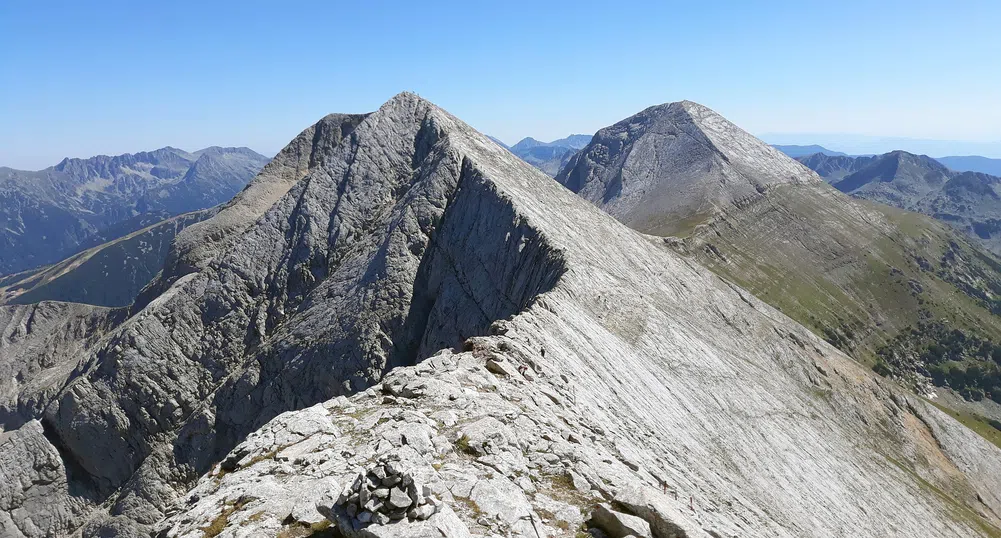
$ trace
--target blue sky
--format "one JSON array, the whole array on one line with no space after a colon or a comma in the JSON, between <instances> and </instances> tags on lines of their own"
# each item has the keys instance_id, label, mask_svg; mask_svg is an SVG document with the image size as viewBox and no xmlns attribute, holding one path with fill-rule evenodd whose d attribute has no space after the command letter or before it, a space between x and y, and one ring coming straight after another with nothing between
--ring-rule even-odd
<instances>
[{"instance_id":1,"label":"blue sky","mask_svg":"<svg viewBox=\"0 0 1001 538\"><path fill-rule=\"evenodd\" d=\"M0 165L39 169L67 156L123 153L171 145L193 150L208 145L245 145L270 155L325 113L370 111L401 90L417 91L482 131L511 143L524 136L550 140L574 132L590 133L653 104L688 99L708 105L752 133L786 142L802 133L969 141L1001 158L1001 2L921 1L759 2L308 2L58 2L0 1ZM962 153L963 144L944 141L943 153Z\"/></svg>"}]
</instances>

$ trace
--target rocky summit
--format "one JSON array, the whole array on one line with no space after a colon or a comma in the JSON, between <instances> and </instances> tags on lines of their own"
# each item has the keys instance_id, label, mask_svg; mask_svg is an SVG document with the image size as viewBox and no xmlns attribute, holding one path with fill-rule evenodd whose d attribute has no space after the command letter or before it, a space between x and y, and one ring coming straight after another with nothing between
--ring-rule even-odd
<instances>
[{"instance_id":1,"label":"rocky summit","mask_svg":"<svg viewBox=\"0 0 1001 538\"><path fill-rule=\"evenodd\" d=\"M0 534L7 536L347 536L351 537L592 536L996 536L1001 512L1001 450L922 399L875 375L780 312L655 239L631 230L446 112L413 94L400 94L369 115L329 115L295 139L217 215L178 232L162 271L129 309L78 308L63 322L40 323L28 306L8 306L3 334L18 347L0 346L0 364L22 361L1 395L6 406L0 436ZM736 188L708 196L689 190L673 207L740 204L777 184L801 181L798 163L766 168L763 181L746 173L768 156L738 139L729 159L715 158L714 178ZM704 153L721 140L688 132L680 119L656 136ZM700 111L687 103L661 113L679 119ZM608 157L631 162L608 132ZM645 128L641 120L615 131Z\"/></svg>"},{"instance_id":2,"label":"rocky summit","mask_svg":"<svg viewBox=\"0 0 1001 538\"><path fill-rule=\"evenodd\" d=\"M666 237L663 243L740 285L857 359L931 397L959 391L988 433L998 430L986 422L1001 416L1001 349L995 361L993 350L1001 345L1001 306L994 290L1001 289L1001 264L991 254L934 219L845 195L824 182L819 176L702 105L686 102L654 106L601 131L556 178L576 193L639 231ZM828 163L850 158L821 156Z\"/></svg>"}]
</instances>

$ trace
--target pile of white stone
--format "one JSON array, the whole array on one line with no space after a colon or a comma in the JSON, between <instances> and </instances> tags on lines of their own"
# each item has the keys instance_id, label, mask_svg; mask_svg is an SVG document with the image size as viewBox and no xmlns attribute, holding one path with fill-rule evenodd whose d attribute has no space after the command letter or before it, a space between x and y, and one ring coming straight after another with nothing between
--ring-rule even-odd
<instances>
[{"instance_id":1,"label":"pile of white stone","mask_svg":"<svg viewBox=\"0 0 1001 538\"><path fill-rule=\"evenodd\" d=\"M416 521L428 519L440 509L440 501L432 497L430 488L415 481L412 475L404 471L398 461L383 460L365 471L359 472L352 484L343 490L334 508L344 517L350 518L355 527L371 524L383 525L405 519Z\"/></svg>"}]
</instances>

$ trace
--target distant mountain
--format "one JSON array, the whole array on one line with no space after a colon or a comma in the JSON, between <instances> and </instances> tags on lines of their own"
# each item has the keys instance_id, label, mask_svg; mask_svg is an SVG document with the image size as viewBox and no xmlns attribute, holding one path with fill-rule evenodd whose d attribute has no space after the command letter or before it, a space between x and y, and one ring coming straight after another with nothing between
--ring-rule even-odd
<instances>
[{"instance_id":1,"label":"distant mountain","mask_svg":"<svg viewBox=\"0 0 1001 538\"><path fill-rule=\"evenodd\" d=\"M811 329L824 339L887 375L893 375L917 387L949 386L972 400L990 398L1001 404L1001 371L993 358L994 348L1001 354L1001 262L945 225L926 216L854 198L837 191L805 167L737 127L706 107L688 101L652 107L598 132L589 146L577 153L555 180L637 231L665 237L664 245L692 257ZM874 159L839 182L882 199L907 198L912 193L931 193L953 180L948 170L932 159L897 153ZM963 187L963 191L977 190L979 183Z\"/></svg>"},{"instance_id":2,"label":"distant mountain","mask_svg":"<svg viewBox=\"0 0 1001 538\"><path fill-rule=\"evenodd\" d=\"M795 158L819 153L830 156L846 156L847 154L840 152L830 150L818 145L771 145L788 156Z\"/></svg>"},{"instance_id":3,"label":"distant mountain","mask_svg":"<svg viewBox=\"0 0 1001 538\"><path fill-rule=\"evenodd\" d=\"M87 159L65 159L55 166L39 171L28 171L0 168L0 276L56 262L85 248L117 238L172 216L217 205L230 199L258 172L269 159L246 148L206 148L192 154L169 146L155 151L115 156L98 156Z\"/></svg>"},{"instance_id":4,"label":"distant mountain","mask_svg":"<svg viewBox=\"0 0 1001 538\"><path fill-rule=\"evenodd\" d=\"M850 156L833 156L822 153L815 153L808 155L795 157L795 159L815 171L829 183L837 182L847 176L860 170L877 157L863 156L856 157Z\"/></svg>"},{"instance_id":5,"label":"distant mountain","mask_svg":"<svg viewBox=\"0 0 1001 538\"><path fill-rule=\"evenodd\" d=\"M575 134L568 137L550 142L542 142L530 137L526 137L508 149L513 153L530 164L551 176L555 176L562 166L580 149L586 146L592 140L590 135Z\"/></svg>"},{"instance_id":6,"label":"distant mountain","mask_svg":"<svg viewBox=\"0 0 1001 538\"><path fill-rule=\"evenodd\" d=\"M984 173L951 170L937 159L901 151L894 151L886 154L872 157L829 157L818 154L797 158L800 162L817 172L836 188L857 198L866 199L909 210L923 213L943 221L973 237L996 253L1001 253L1001 178Z\"/></svg>"},{"instance_id":7,"label":"distant mountain","mask_svg":"<svg viewBox=\"0 0 1001 538\"><path fill-rule=\"evenodd\" d=\"M962 172L969 171L989 174L997 176L1001 176L1001 159L995 159L979 156L948 156L935 159L954 171Z\"/></svg>"},{"instance_id":8,"label":"distant mountain","mask_svg":"<svg viewBox=\"0 0 1001 538\"><path fill-rule=\"evenodd\" d=\"M83 251L53 265L27 271L0 279L0 304L27 304L45 301L57 301L79 303L108 307L130 306L141 291L162 268L174 238L182 229L213 216L219 211L216 207L173 217Z\"/></svg>"}]
</instances>

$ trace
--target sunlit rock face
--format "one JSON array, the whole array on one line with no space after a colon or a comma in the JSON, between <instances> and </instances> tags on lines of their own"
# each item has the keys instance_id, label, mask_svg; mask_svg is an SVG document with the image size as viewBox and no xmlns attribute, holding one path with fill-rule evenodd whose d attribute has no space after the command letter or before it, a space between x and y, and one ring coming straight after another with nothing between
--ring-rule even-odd
<instances>
[{"instance_id":1,"label":"sunlit rock face","mask_svg":"<svg viewBox=\"0 0 1001 538\"><path fill-rule=\"evenodd\" d=\"M442 110L411 94L398 95L369 116L332 116L306 132L217 216L180 233L166 268L125 320L104 331L42 407L2 439L44 457L43 470L20 459L0 464L0 505L13 507L0 526L11 537L81 532L83 536L237 536L464 536L468 535L565 536L623 521L655 536L978 535L997 517L1001 458L998 449L923 402L880 380L785 316L651 239L628 228ZM406 478L422 486L419 497L382 481ZM361 502L362 489L390 507Z\"/></svg>"}]
</instances>

